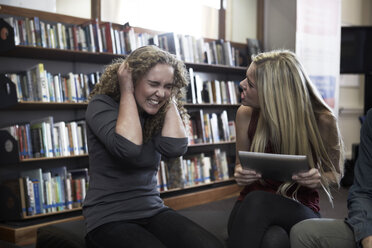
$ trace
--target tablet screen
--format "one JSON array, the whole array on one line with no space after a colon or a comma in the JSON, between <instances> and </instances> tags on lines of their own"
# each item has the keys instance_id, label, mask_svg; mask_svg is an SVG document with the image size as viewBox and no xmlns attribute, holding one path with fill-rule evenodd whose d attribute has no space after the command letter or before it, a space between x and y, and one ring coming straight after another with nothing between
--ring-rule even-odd
<instances>
[{"instance_id":1,"label":"tablet screen","mask_svg":"<svg viewBox=\"0 0 372 248\"><path fill-rule=\"evenodd\" d=\"M279 154L263 153L243 151L238 151L239 157L241 164L244 169L250 169L260 173L262 177L279 181L292 181L292 175L301 172L305 172L309 170L308 160L306 155L289 155Z\"/></svg>"}]
</instances>

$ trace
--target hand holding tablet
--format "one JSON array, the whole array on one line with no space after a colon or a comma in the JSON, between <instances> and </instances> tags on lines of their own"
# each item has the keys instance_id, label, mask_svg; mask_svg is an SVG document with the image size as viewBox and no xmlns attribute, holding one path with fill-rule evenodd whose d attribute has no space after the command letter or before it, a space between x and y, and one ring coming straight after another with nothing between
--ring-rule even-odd
<instances>
[{"instance_id":1,"label":"hand holding tablet","mask_svg":"<svg viewBox=\"0 0 372 248\"><path fill-rule=\"evenodd\" d=\"M292 175L297 173L304 172L309 170L308 160L306 155L289 155L279 154L263 153L243 151L238 151L239 158L241 164L244 169L250 169L255 171L261 174L262 178L266 178L275 180L280 181L292 181Z\"/></svg>"}]
</instances>

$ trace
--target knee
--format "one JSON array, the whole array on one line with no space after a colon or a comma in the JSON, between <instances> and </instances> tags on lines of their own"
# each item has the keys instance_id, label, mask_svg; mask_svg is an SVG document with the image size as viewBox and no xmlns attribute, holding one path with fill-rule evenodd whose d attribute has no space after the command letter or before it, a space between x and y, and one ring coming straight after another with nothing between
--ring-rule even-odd
<instances>
[{"instance_id":1,"label":"knee","mask_svg":"<svg viewBox=\"0 0 372 248\"><path fill-rule=\"evenodd\" d=\"M316 231L316 219L308 219L300 222L296 224L291 228L290 235L290 239L291 247L313 247L314 241L318 240L319 236L319 235Z\"/></svg>"},{"instance_id":2,"label":"knee","mask_svg":"<svg viewBox=\"0 0 372 248\"><path fill-rule=\"evenodd\" d=\"M289 248L290 246L289 238L287 233L282 227L274 225L269 228L265 233L262 240L261 247L264 248Z\"/></svg>"},{"instance_id":3,"label":"knee","mask_svg":"<svg viewBox=\"0 0 372 248\"><path fill-rule=\"evenodd\" d=\"M269 202L270 197L274 196L274 194L263 191L253 191L246 195L242 202L242 205L244 205L244 208L250 207L258 209L256 208L259 208L260 209L270 203Z\"/></svg>"}]
</instances>

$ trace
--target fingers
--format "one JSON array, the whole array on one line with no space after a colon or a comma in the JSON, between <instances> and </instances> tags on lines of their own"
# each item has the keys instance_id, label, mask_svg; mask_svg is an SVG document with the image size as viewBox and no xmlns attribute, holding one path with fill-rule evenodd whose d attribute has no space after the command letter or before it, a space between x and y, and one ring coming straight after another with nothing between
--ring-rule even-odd
<instances>
[{"instance_id":1,"label":"fingers","mask_svg":"<svg viewBox=\"0 0 372 248\"><path fill-rule=\"evenodd\" d=\"M120 88L121 92L123 93L128 91L129 92L133 92L134 90L131 71L127 62L125 60L119 67L118 71L117 72Z\"/></svg>"},{"instance_id":2,"label":"fingers","mask_svg":"<svg viewBox=\"0 0 372 248\"><path fill-rule=\"evenodd\" d=\"M251 170L242 169L241 165L237 165L235 169L234 177L238 185L248 185L260 179L261 179L261 174Z\"/></svg>"},{"instance_id":3,"label":"fingers","mask_svg":"<svg viewBox=\"0 0 372 248\"><path fill-rule=\"evenodd\" d=\"M321 180L321 175L318 170L318 169L313 168L306 172L300 173L293 175L292 179L298 183L299 185L304 186L310 188L317 188L320 186Z\"/></svg>"}]
</instances>

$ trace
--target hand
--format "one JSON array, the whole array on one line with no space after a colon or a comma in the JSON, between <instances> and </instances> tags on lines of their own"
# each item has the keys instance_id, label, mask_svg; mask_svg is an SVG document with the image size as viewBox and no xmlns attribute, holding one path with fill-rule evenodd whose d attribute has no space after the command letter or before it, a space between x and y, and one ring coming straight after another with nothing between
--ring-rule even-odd
<instances>
[{"instance_id":1,"label":"hand","mask_svg":"<svg viewBox=\"0 0 372 248\"><path fill-rule=\"evenodd\" d=\"M120 88L120 92L123 93L128 92L132 93L134 92L134 88L132 79L132 75L128 64L125 60L119 67L117 74Z\"/></svg>"},{"instance_id":2,"label":"hand","mask_svg":"<svg viewBox=\"0 0 372 248\"><path fill-rule=\"evenodd\" d=\"M239 164L235 166L235 171L234 176L236 181L238 185L242 186L247 185L249 185L258 180L261 179L261 174L258 173L253 170L251 170L243 169L241 165Z\"/></svg>"},{"instance_id":3,"label":"hand","mask_svg":"<svg viewBox=\"0 0 372 248\"><path fill-rule=\"evenodd\" d=\"M370 236L365 237L367 238L362 239L362 242L361 243L363 248L372 248L372 235Z\"/></svg>"},{"instance_id":4,"label":"hand","mask_svg":"<svg viewBox=\"0 0 372 248\"><path fill-rule=\"evenodd\" d=\"M318 170L319 169L313 168L309 170L310 171L294 174L292 177L292 179L298 183L299 185L304 186L310 188L316 188L320 187L321 183L321 175Z\"/></svg>"}]
</instances>

